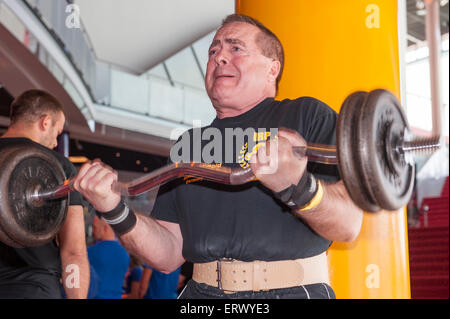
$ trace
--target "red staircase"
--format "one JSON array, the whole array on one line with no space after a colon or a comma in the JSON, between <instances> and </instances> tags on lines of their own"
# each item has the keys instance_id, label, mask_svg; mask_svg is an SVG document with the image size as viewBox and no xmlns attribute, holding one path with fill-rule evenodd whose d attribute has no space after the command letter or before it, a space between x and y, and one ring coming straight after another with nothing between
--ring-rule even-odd
<instances>
[{"instance_id":1,"label":"red staircase","mask_svg":"<svg viewBox=\"0 0 450 319\"><path fill-rule=\"evenodd\" d=\"M420 216L420 227L416 228L409 228L409 255L410 263L411 295L412 299L449 299L449 179L447 177L440 197L424 199L420 209L422 213L426 204L429 208L427 213Z\"/></svg>"}]
</instances>

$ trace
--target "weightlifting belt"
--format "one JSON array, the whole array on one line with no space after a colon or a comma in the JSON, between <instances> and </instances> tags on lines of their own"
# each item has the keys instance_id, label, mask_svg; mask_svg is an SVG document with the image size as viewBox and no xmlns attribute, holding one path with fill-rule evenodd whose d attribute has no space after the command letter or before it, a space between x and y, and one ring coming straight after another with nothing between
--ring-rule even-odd
<instances>
[{"instance_id":1,"label":"weightlifting belt","mask_svg":"<svg viewBox=\"0 0 450 319\"><path fill-rule=\"evenodd\" d=\"M197 282L217 287L225 292L254 291L277 289L319 283L329 283L328 270L328 266L326 252L322 254L308 258L292 260L272 261L258 261L246 262L235 260L221 260L205 263L195 263L193 267L193 275L192 279Z\"/></svg>"}]
</instances>

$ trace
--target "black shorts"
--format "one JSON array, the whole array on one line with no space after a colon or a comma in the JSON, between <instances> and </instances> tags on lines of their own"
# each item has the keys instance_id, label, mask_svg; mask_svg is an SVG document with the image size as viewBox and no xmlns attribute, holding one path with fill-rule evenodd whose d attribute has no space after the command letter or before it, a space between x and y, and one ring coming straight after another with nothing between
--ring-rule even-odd
<instances>
[{"instance_id":1,"label":"black shorts","mask_svg":"<svg viewBox=\"0 0 450 319\"><path fill-rule=\"evenodd\" d=\"M256 292L250 291L237 292L231 294L225 293L220 289L190 280L180 294L178 298L181 299L336 299L335 293L331 287L324 283L287 288Z\"/></svg>"}]
</instances>

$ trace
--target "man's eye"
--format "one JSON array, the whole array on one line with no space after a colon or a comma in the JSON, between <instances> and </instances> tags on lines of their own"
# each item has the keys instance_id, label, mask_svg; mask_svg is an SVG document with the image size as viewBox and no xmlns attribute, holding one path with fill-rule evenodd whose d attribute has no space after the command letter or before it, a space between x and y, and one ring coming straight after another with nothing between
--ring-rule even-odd
<instances>
[{"instance_id":1,"label":"man's eye","mask_svg":"<svg viewBox=\"0 0 450 319\"><path fill-rule=\"evenodd\" d=\"M217 52L216 51L215 49L209 51L209 56L213 55Z\"/></svg>"},{"instance_id":2,"label":"man's eye","mask_svg":"<svg viewBox=\"0 0 450 319\"><path fill-rule=\"evenodd\" d=\"M232 50L235 52L236 52L240 51L240 47L235 46L231 48L233 49Z\"/></svg>"}]
</instances>

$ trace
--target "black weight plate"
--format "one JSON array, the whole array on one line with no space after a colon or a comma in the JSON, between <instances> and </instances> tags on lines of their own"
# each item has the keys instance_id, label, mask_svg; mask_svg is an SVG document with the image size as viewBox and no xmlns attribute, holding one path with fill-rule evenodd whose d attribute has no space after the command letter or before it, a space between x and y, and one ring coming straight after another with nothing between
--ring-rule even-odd
<instances>
[{"instance_id":1,"label":"black weight plate","mask_svg":"<svg viewBox=\"0 0 450 319\"><path fill-rule=\"evenodd\" d=\"M18 243L11 238L3 231L1 227L1 222L0 225L0 241L9 246L17 248L23 248L23 246ZM0 154L0 169L2 166L3 160L7 158L8 158L9 151L11 151L10 147L5 149L2 149L2 151ZM1 192L0 194L0 202L1 200Z\"/></svg>"},{"instance_id":2,"label":"black weight plate","mask_svg":"<svg viewBox=\"0 0 450 319\"><path fill-rule=\"evenodd\" d=\"M364 182L360 160L356 150L358 137L357 136L358 125L357 120L359 113L367 95L367 92L359 91L348 96L342 106L338 117L336 134L337 136L337 153L339 165L339 172L349 194L355 204L365 211L375 212L380 210L371 196Z\"/></svg>"},{"instance_id":3,"label":"black weight plate","mask_svg":"<svg viewBox=\"0 0 450 319\"><path fill-rule=\"evenodd\" d=\"M42 189L54 187L63 183L65 179L64 172L60 164L50 152L37 147L21 146L14 148L8 152L8 156L1 161L0 180L0 227L13 240L26 247L43 245L53 239L58 232L65 218L67 211L67 198L46 201L39 208L29 204L26 200L25 192L37 186Z\"/></svg>"},{"instance_id":4,"label":"black weight plate","mask_svg":"<svg viewBox=\"0 0 450 319\"><path fill-rule=\"evenodd\" d=\"M362 162L364 178L369 186L369 190L377 205L386 210L396 210L407 204L412 193L414 176L414 165L402 161L400 157L391 156L396 153L391 151L387 148L392 147L401 140L408 127L407 119L403 112L400 104L396 97L387 90L378 89L371 92L368 95L359 119L360 123L360 144L358 148Z\"/></svg>"}]
</instances>

